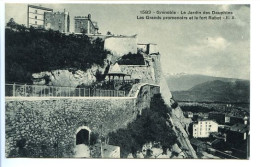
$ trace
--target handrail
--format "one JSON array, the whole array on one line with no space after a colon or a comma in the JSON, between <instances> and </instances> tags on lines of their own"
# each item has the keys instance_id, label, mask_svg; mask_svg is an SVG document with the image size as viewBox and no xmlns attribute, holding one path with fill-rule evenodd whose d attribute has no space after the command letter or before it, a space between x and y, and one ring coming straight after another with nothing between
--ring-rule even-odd
<instances>
[{"instance_id":1,"label":"handrail","mask_svg":"<svg viewBox=\"0 0 260 167\"><path fill-rule=\"evenodd\" d=\"M85 88L65 87L57 86L37 85L17 84L13 83L15 84L5 84L5 96L8 97L125 97L126 95L125 91L117 90L113 90L95 89Z\"/></svg>"}]
</instances>

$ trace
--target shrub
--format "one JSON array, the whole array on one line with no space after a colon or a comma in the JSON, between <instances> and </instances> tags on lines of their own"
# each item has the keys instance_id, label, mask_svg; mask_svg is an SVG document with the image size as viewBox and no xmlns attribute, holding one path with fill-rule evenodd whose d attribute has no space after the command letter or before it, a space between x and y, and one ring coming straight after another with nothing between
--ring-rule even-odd
<instances>
[{"instance_id":1,"label":"shrub","mask_svg":"<svg viewBox=\"0 0 260 167\"><path fill-rule=\"evenodd\" d=\"M164 102L160 94L156 94L152 99L151 104L151 108L143 110L142 114L136 120L129 124L126 129L120 129L115 132L109 133L109 144L120 146L121 153L121 157L126 158L129 153L135 155L137 151L141 151L143 145L150 142L154 143L158 143L163 148L164 152L174 144L176 140L176 135L170 126L167 125L168 119L169 108Z\"/></svg>"},{"instance_id":2,"label":"shrub","mask_svg":"<svg viewBox=\"0 0 260 167\"><path fill-rule=\"evenodd\" d=\"M120 60L118 62L119 65L145 65L145 62L142 54L138 52L137 54L128 53L127 55L122 56Z\"/></svg>"}]
</instances>

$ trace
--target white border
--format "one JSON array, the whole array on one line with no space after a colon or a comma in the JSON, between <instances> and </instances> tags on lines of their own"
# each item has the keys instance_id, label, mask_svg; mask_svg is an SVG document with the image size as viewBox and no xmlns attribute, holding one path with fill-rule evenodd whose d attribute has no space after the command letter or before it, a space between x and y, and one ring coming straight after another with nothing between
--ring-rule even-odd
<instances>
[{"instance_id":1,"label":"white border","mask_svg":"<svg viewBox=\"0 0 260 167\"><path fill-rule=\"evenodd\" d=\"M161 1L160 4L251 4L250 11L251 9L251 43L250 66L251 98L251 127L250 131L251 137L250 146L250 160L128 160L122 159L118 160L96 159L34 159L27 158L23 159L20 158L16 159L6 159L4 147L5 143L4 136L4 88L4 31L5 19L4 10L5 8L4 3L39 3L39 1L32 0L28 1L8 0L10 1L5 0L0 2L0 12L1 44L0 70L1 86L0 91L1 103L1 166L45 166L73 166L77 165L88 166L100 166L98 165L107 166L167 166L205 166L243 166L257 166L258 162L259 146L259 133L257 127L257 122L260 117L259 113L260 113L258 102L260 81L258 72L260 72L259 55L258 56L260 45L259 39L260 23L260 13L259 15L260 8L260 4L258 0L252 0L236 1L237 0L226 1ZM92 3L101 4L105 3L110 4L127 4L131 3L138 4L142 3L147 4L155 4L159 2L155 1L108 1L90 1L86 3ZM45 0L43 3L85 3L85 1L60 1L56 0L55 2L49 0Z\"/></svg>"}]
</instances>

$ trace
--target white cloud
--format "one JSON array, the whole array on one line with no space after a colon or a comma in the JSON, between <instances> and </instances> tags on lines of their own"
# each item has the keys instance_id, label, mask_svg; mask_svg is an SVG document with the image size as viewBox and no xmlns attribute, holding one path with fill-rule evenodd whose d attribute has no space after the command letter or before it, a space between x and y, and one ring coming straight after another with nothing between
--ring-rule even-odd
<instances>
[{"instance_id":1,"label":"white cloud","mask_svg":"<svg viewBox=\"0 0 260 167\"><path fill-rule=\"evenodd\" d=\"M230 45L230 44L227 40L222 37L208 37L206 41L205 42L208 47L211 47L217 49L224 49Z\"/></svg>"},{"instance_id":2,"label":"white cloud","mask_svg":"<svg viewBox=\"0 0 260 167\"><path fill-rule=\"evenodd\" d=\"M229 11L230 7L230 5L228 4L223 4L225 5L221 5L220 8L221 10L225 11Z\"/></svg>"}]
</instances>

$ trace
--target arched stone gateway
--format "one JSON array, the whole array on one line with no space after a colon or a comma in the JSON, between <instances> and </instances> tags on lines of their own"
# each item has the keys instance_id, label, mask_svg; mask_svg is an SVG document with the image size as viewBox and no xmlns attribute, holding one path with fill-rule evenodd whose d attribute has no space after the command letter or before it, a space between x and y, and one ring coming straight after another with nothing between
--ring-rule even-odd
<instances>
[{"instance_id":1,"label":"arched stone gateway","mask_svg":"<svg viewBox=\"0 0 260 167\"><path fill-rule=\"evenodd\" d=\"M91 130L86 126L82 126L78 128L75 135L75 139L76 145L82 144L89 145L90 141L90 136Z\"/></svg>"}]
</instances>

